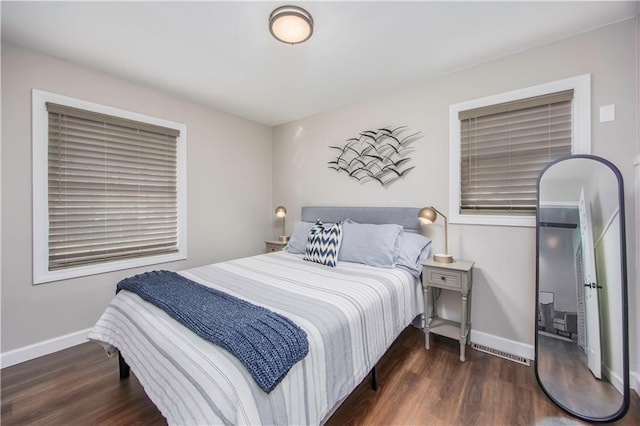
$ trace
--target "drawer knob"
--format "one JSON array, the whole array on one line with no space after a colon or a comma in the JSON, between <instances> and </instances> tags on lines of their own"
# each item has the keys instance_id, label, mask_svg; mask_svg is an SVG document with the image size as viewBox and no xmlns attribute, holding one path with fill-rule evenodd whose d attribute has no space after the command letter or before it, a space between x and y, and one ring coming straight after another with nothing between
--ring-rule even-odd
<instances>
[{"instance_id":1,"label":"drawer knob","mask_svg":"<svg viewBox=\"0 0 640 426\"><path fill-rule=\"evenodd\" d=\"M446 281L446 277L445 276L441 276L440 278L442 281Z\"/></svg>"}]
</instances>

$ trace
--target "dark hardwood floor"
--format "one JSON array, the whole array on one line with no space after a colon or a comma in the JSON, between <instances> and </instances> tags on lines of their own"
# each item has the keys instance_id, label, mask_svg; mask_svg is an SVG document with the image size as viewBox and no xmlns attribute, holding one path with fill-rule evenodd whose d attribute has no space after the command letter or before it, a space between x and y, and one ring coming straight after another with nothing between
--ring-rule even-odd
<instances>
[{"instance_id":1,"label":"dark hardwood floor","mask_svg":"<svg viewBox=\"0 0 640 426\"><path fill-rule=\"evenodd\" d=\"M532 367L528 367L471 349L467 349L467 362L459 363L458 342L441 337L433 338L430 351L423 350L423 333L411 327L403 332L377 366L378 391L372 390L368 379L361 383L329 420L327 425L532 425L583 424L562 413L538 388ZM1 373L1 425L89 425L98 424L121 425L154 425L167 423L147 397L134 375L124 380L119 380L117 358L107 358L102 347L90 342L5 369ZM617 423L621 425L640 425L640 399L632 392L631 408L627 416Z\"/></svg>"},{"instance_id":2,"label":"dark hardwood floor","mask_svg":"<svg viewBox=\"0 0 640 426\"><path fill-rule=\"evenodd\" d=\"M614 386L609 382L603 373L601 380L596 379L587 366L587 355L578 347L577 342L562 340L546 335L538 335L539 376L546 389L556 396L561 404L577 412L584 413L592 417L602 417L611 416L619 410L623 397ZM575 392L576 389L589 389L589 392Z\"/></svg>"}]
</instances>

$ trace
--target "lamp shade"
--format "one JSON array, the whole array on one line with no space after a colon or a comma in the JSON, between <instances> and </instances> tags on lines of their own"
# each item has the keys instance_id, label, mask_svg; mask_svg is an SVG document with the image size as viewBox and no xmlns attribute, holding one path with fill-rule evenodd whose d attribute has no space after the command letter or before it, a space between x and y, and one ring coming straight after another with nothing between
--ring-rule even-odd
<instances>
[{"instance_id":1,"label":"lamp shade","mask_svg":"<svg viewBox=\"0 0 640 426\"><path fill-rule=\"evenodd\" d=\"M283 6L274 10L271 14L269 20L269 30L274 37L281 42L293 45L301 43L309 39L313 32L313 20L310 14L305 10L296 6Z\"/></svg>"},{"instance_id":2,"label":"lamp shade","mask_svg":"<svg viewBox=\"0 0 640 426\"><path fill-rule=\"evenodd\" d=\"M276 206L275 213L276 217L280 218L284 218L286 216L287 212L286 208L283 206L278 206L277 208Z\"/></svg>"},{"instance_id":3,"label":"lamp shade","mask_svg":"<svg viewBox=\"0 0 640 426\"><path fill-rule=\"evenodd\" d=\"M437 219L437 213L435 209L431 207L426 207L421 209L419 213L418 218L420 222L426 224L430 224L434 223Z\"/></svg>"}]
</instances>

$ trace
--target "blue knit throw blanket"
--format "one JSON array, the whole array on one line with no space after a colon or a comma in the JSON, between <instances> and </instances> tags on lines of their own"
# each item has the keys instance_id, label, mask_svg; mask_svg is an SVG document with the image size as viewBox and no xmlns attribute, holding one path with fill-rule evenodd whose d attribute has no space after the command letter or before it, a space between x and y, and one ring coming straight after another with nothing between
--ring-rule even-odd
<instances>
[{"instance_id":1,"label":"blue knit throw blanket","mask_svg":"<svg viewBox=\"0 0 640 426\"><path fill-rule=\"evenodd\" d=\"M241 361L261 388L268 393L283 379L293 365L306 356L308 352L307 334L288 318L225 293L199 284L171 271L153 271L126 278L119 282L117 286L118 291L124 289L135 293L145 300L157 306L201 337L229 351Z\"/></svg>"}]
</instances>

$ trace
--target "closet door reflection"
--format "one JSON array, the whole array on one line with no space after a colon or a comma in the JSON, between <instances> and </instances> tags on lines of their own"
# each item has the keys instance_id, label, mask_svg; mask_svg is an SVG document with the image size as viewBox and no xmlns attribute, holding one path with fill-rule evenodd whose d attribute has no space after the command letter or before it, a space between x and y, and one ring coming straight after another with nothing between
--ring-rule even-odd
<instances>
[{"instance_id":1,"label":"closet door reflection","mask_svg":"<svg viewBox=\"0 0 640 426\"><path fill-rule=\"evenodd\" d=\"M556 161L543 170L538 180L537 239L537 290L536 375L541 388L558 405L574 416L590 421L612 421L626 414L629 400L628 381L628 357L623 185L620 173L612 163L598 157L578 155Z\"/></svg>"}]
</instances>

